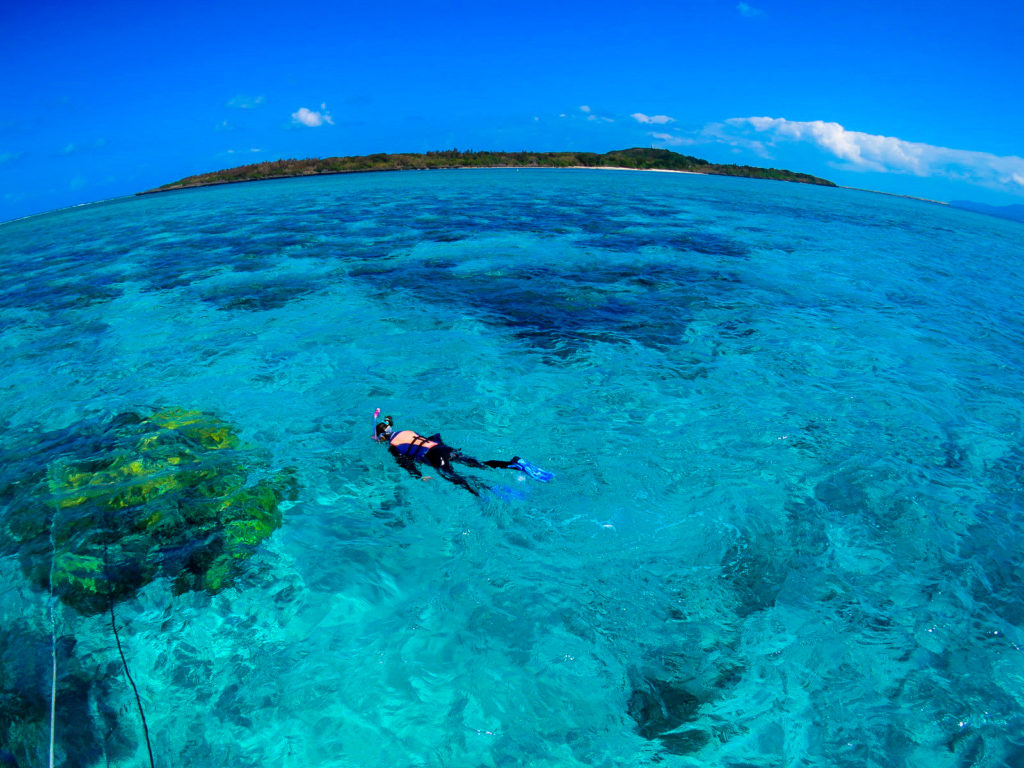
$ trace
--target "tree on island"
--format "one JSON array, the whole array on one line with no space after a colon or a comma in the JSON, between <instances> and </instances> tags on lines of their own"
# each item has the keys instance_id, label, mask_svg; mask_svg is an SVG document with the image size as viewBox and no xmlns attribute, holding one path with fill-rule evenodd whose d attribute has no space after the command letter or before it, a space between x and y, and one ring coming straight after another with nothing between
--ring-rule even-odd
<instances>
[{"instance_id":1,"label":"tree on island","mask_svg":"<svg viewBox=\"0 0 1024 768\"><path fill-rule=\"evenodd\" d=\"M316 175L376 171L475 168L591 168L616 167L643 170L671 170L707 174L769 179L829 186L836 186L833 182L806 174L771 168L713 164L703 159L674 152L666 149L634 148L603 153L581 152L522 152L461 151L454 148L449 150L431 151L424 154L408 153L393 154L377 153L371 155L267 161L188 177L149 191L153 192L237 182Z\"/></svg>"}]
</instances>

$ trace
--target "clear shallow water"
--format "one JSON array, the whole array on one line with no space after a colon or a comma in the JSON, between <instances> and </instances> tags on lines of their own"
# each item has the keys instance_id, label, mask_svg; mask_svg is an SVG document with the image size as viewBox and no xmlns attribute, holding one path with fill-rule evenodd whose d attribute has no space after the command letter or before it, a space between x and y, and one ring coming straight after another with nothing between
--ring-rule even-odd
<instances>
[{"instance_id":1,"label":"clear shallow water","mask_svg":"<svg viewBox=\"0 0 1024 768\"><path fill-rule=\"evenodd\" d=\"M297 469L299 499L285 504L284 524L254 555L230 590L176 596L162 579L118 607L119 633L146 712L157 766L310 766L425 765L1016 766L1024 761L1024 603L1021 599L1024 343L1020 225L916 201L790 184L670 174L602 171L476 171L359 175L229 186L128 200L53 214L0 226L0 416L8 451L1 481L10 484L33 455L33 436L133 409L171 405L217 414L265 452L269 467ZM71 764L148 765L142 728L106 618L57 606L57 755ZM49 710L51 647L50 596L30 584L12 551L0 558L3 696ZM466 470L495 487L480 500L436 477L416 481L367 438L377 405L403 428L434 433L482 460L520 454L558 475L546 486L507 472ZM49 721L5 726L19 765L46 764Z\"/></svg>"}]
</instances>

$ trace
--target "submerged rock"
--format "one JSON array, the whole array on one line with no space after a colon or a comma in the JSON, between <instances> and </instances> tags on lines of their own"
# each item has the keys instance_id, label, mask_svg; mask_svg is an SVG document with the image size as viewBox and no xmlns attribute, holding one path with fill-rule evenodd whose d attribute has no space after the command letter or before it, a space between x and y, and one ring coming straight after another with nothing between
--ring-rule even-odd
<instances>
[{"instance_id":1,"label":"submerged rock","mask_svg":"<svg viewBox=\"0 0 1024 768\"><path fill-rule=\"evenodd\" d=\"M684 755L698 751L708 742L709 736L704 730L684 727L695 719L701 702L697 697L682 687L664 680L652 679L646 680L632 691L628 706L628 713L637 724L637 733L645 739L658 741L665 750L673 754Z\"/></svg>"},{"instance_id":2,"label":"submerged rock","mask_svg":"<svg viewBox=\"0 0 1024 768\"><path fill-rule=\"evenodd\" d=\"M61 636L54 642L49 635L40 633L25 622L15 620L0 635L0 767L9 768L47 765L51 723L51 697L53 701L55 764L68 768L85 768L106 762L123 760L133 753L138 745L133 730L122 723L117 707L111 704L111 687L119 682L115 665L77 658L74 651L75 639L69 636ZM53 691L51 665L56 656L57 678Z\"/></svg>"},{"instance_id":3,"label":"submerged rock","mask_svg":"<svg viewBox=\"0 0 1024 768\"><path fill-rule=\"evenodd\" d=\"M176 594L195 589L216 592L231 584L245 558L281 524L280 501L296 493L292 471L266 472L255 450L242 444L231 425L208 413L167 407L147 414L123 413L105 423L87 422L40 438L41 452L20 463L25 472L0 492L9 510L2 520L6 547L14 550L27 577L43 589L51 589L64 603L87 615L101 613L114 602L134 596L139 589L160 576L172 579Z\"/></svg>"}]
</instances>

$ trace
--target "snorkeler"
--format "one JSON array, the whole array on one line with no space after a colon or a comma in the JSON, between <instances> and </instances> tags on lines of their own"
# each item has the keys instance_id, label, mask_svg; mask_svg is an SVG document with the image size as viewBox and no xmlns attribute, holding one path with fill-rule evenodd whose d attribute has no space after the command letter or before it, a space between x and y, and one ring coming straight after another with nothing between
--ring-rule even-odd
<instances>
[{"instance_id":1,"label":"snorkeler","mask_svg":"<svg viewBox=\"0 0 1024 768\"><path fill-rule=\"evenodd\" d=\"M416 462L421 461L435 468L441 476L453 483L465 488L476 496L484 487L478 480L461 476L451 467L454 461L473 468L497 468L521 471L538 481L547 482L553 478L552 474L515 456L509 461L493 460L481 461L465 455L457 449L445 444L439 433L426 438L411 430L394 431L392 416L386 416L381 423L376 423L376 414L373 440L388 443L389 451L404 468L416 477L423 477Z\"/></svg>"}]
</instances>

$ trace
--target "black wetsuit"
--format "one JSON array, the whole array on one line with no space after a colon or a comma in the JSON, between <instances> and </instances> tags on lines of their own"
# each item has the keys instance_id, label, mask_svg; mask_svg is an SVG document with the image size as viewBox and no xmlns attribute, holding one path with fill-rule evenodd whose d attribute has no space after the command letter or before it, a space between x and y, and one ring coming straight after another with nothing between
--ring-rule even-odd
<instances>
[{"instance_id":1,"label":"black wetsuit","mask_svg":"<svg viewBox=\"0 0 1024 768\"><path fill-rule=\"evenodd\" d=\"M378 438L388 439L389 451L404 468L416 477L423 477L416 462L421 461L435 468L441 476L457 485L465 488L475 495L479 495L479 491L484 489L484 484L475 479L462 477L451 468L454 461L473 468L508 468L512 462L508 461L492 460L483 462L463 454L457 449L444 444L440 434L424 437L411 430L394 431L388 432L386 425L380 424L377 430Z\"/></svg>"}]
</instances>

